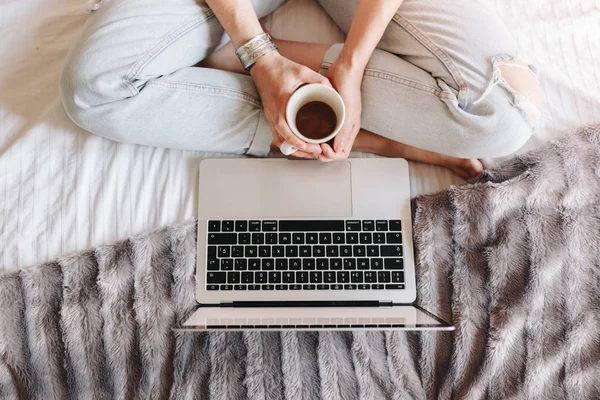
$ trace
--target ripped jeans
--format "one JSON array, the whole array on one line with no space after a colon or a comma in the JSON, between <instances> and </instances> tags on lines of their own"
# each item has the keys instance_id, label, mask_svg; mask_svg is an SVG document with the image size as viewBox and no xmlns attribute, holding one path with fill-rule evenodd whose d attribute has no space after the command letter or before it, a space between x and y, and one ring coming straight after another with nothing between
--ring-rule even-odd
<instances>
[{"instance_id":1,"label":"ripped jeans","mask_svg":"<svg viewBox=\"0 0 600 400\"><path fill-rule=\"evenodd\" d=\"M269 153L272 136L262 110L260 98L250 76L194 66L214 51L223 34L223 28L207 6L199 0L105 0L90 16L76 45L71 51L60 80L61 95L66 111L73 121L86 130L117 141L163 147L265 156ZM537 109L530 106L528 93L516 92L498 64L505 67L518 58L518 51L503 23L479 2L448 0L405 0L389 24L365 71L362 84L362 128L399 142L435 152L462 158L500 157L512 153L522 146L531 135ZM347 34L358 0L318 0L326 12ZM283 0L252 0L259 18L266 15L281 5ZM338 56L343 44L332 45L323 60L321 72L325 73ZM519 69L531 79L535 78L528 65L521 62Z\"/></svg>"}]
</instances>

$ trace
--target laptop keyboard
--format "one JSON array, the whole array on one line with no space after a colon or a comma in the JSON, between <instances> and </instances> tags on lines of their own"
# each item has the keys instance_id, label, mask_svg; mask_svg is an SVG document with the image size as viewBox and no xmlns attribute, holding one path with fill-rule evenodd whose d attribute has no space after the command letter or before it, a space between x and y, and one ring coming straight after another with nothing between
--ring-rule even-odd
<instances>
[{"instance_id":1,"label":"laptop keyboard","mask_svg":"<svg viewBox=\"0 0 600 400\"><path fill-rule=\"evenodd\" d=\"M405 289L403 257L402 225L400 220L236 220L210 220L208 224L207 241L206 288L213 291L248 290L364 290Z\"/></svg>"}]
</instances>

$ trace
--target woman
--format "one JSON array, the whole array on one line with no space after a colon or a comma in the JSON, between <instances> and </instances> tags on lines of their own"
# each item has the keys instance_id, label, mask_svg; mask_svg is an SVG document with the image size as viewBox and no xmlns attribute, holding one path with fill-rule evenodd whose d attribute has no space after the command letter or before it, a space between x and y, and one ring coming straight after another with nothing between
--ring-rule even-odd
<instances>
[{"instance_id":1,"label":"woman","mask_svg":"<svg viewBox=\"0 0 600 400\"><path fill-rule=\"evenodd\" d=\"M506 27L478 2L447 0L318 0L322 7L347 34L345 45L329 45L275 40L278 50L254 55L248 76L234 50L252 51L252 40L264 32L258 20L278 7L283 0L130 0L105 0L90 17L61 74L61 95L68 115L81 127L99 135L119 141L171 148L228 152L262 157L286 139L299 150L293 155L325 161L344 159L353 150L444 165L466 178L477 175L483 168L477 158L504 156L515 151L530 137L541 106L536 77L518 55ZM341 95L347 107L347 119L332 146L308 144L293 135L284 119L286 102L295 89L308 82L332 85ZM215 52L224 30L230 35L231 43Z\"/></svg>"}]
</instances>

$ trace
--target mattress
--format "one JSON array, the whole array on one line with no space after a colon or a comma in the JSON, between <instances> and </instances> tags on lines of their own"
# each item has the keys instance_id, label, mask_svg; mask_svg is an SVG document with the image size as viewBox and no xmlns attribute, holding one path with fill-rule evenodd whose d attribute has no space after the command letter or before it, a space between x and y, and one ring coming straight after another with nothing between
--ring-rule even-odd
<instances>
[{"instance_id":1,"label":"mattress","mask_svg":"<svg viewBox=\"0 0 600 400\"><path fill-rule=\"evenodd\" d=\"M196 215L198 162L205 157L231 157L227 155L163 149L116 143L90 134L76 127L67 117L60 104L57 83L63 60L85 21L90 4L80 0L26 0L0 0L0 173L0 269L15 269L95 246L105 244L161 226L189 219ZM522 151L538 146L546 140L557 138L575 127L600 120L600 72L593 67L600 65L600 10L596 0L479 0L490 2L512 30L525 57L538 68L546 109L543 125ZM343 42L343 34L313 0L290 0L263 21L271 31L283 38L328 43ZM440 190L463 181L447 169L410 162L411 195ZM356 153L353 157L367 157Z\"/></svg>"}]
</instances>

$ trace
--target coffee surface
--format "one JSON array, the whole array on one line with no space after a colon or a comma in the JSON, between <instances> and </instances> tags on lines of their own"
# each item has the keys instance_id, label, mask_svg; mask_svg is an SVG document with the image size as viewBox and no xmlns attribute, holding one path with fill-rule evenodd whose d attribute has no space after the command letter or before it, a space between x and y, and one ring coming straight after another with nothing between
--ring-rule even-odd
<instances>
[{"instance_id":1,"label":"coffee surface","mask_svg":"<svg viewBox=\"0 0 600 400\"><path fill-rule=\"evenodd\" d=\"M335 130L337 123L337 117L334 110L326 103L318 101L312 101L302 106L298 112L296 118L296 127L301 134L308 138L318 140L326 137L331 134Z\"/></svg>"}]
</instances>

